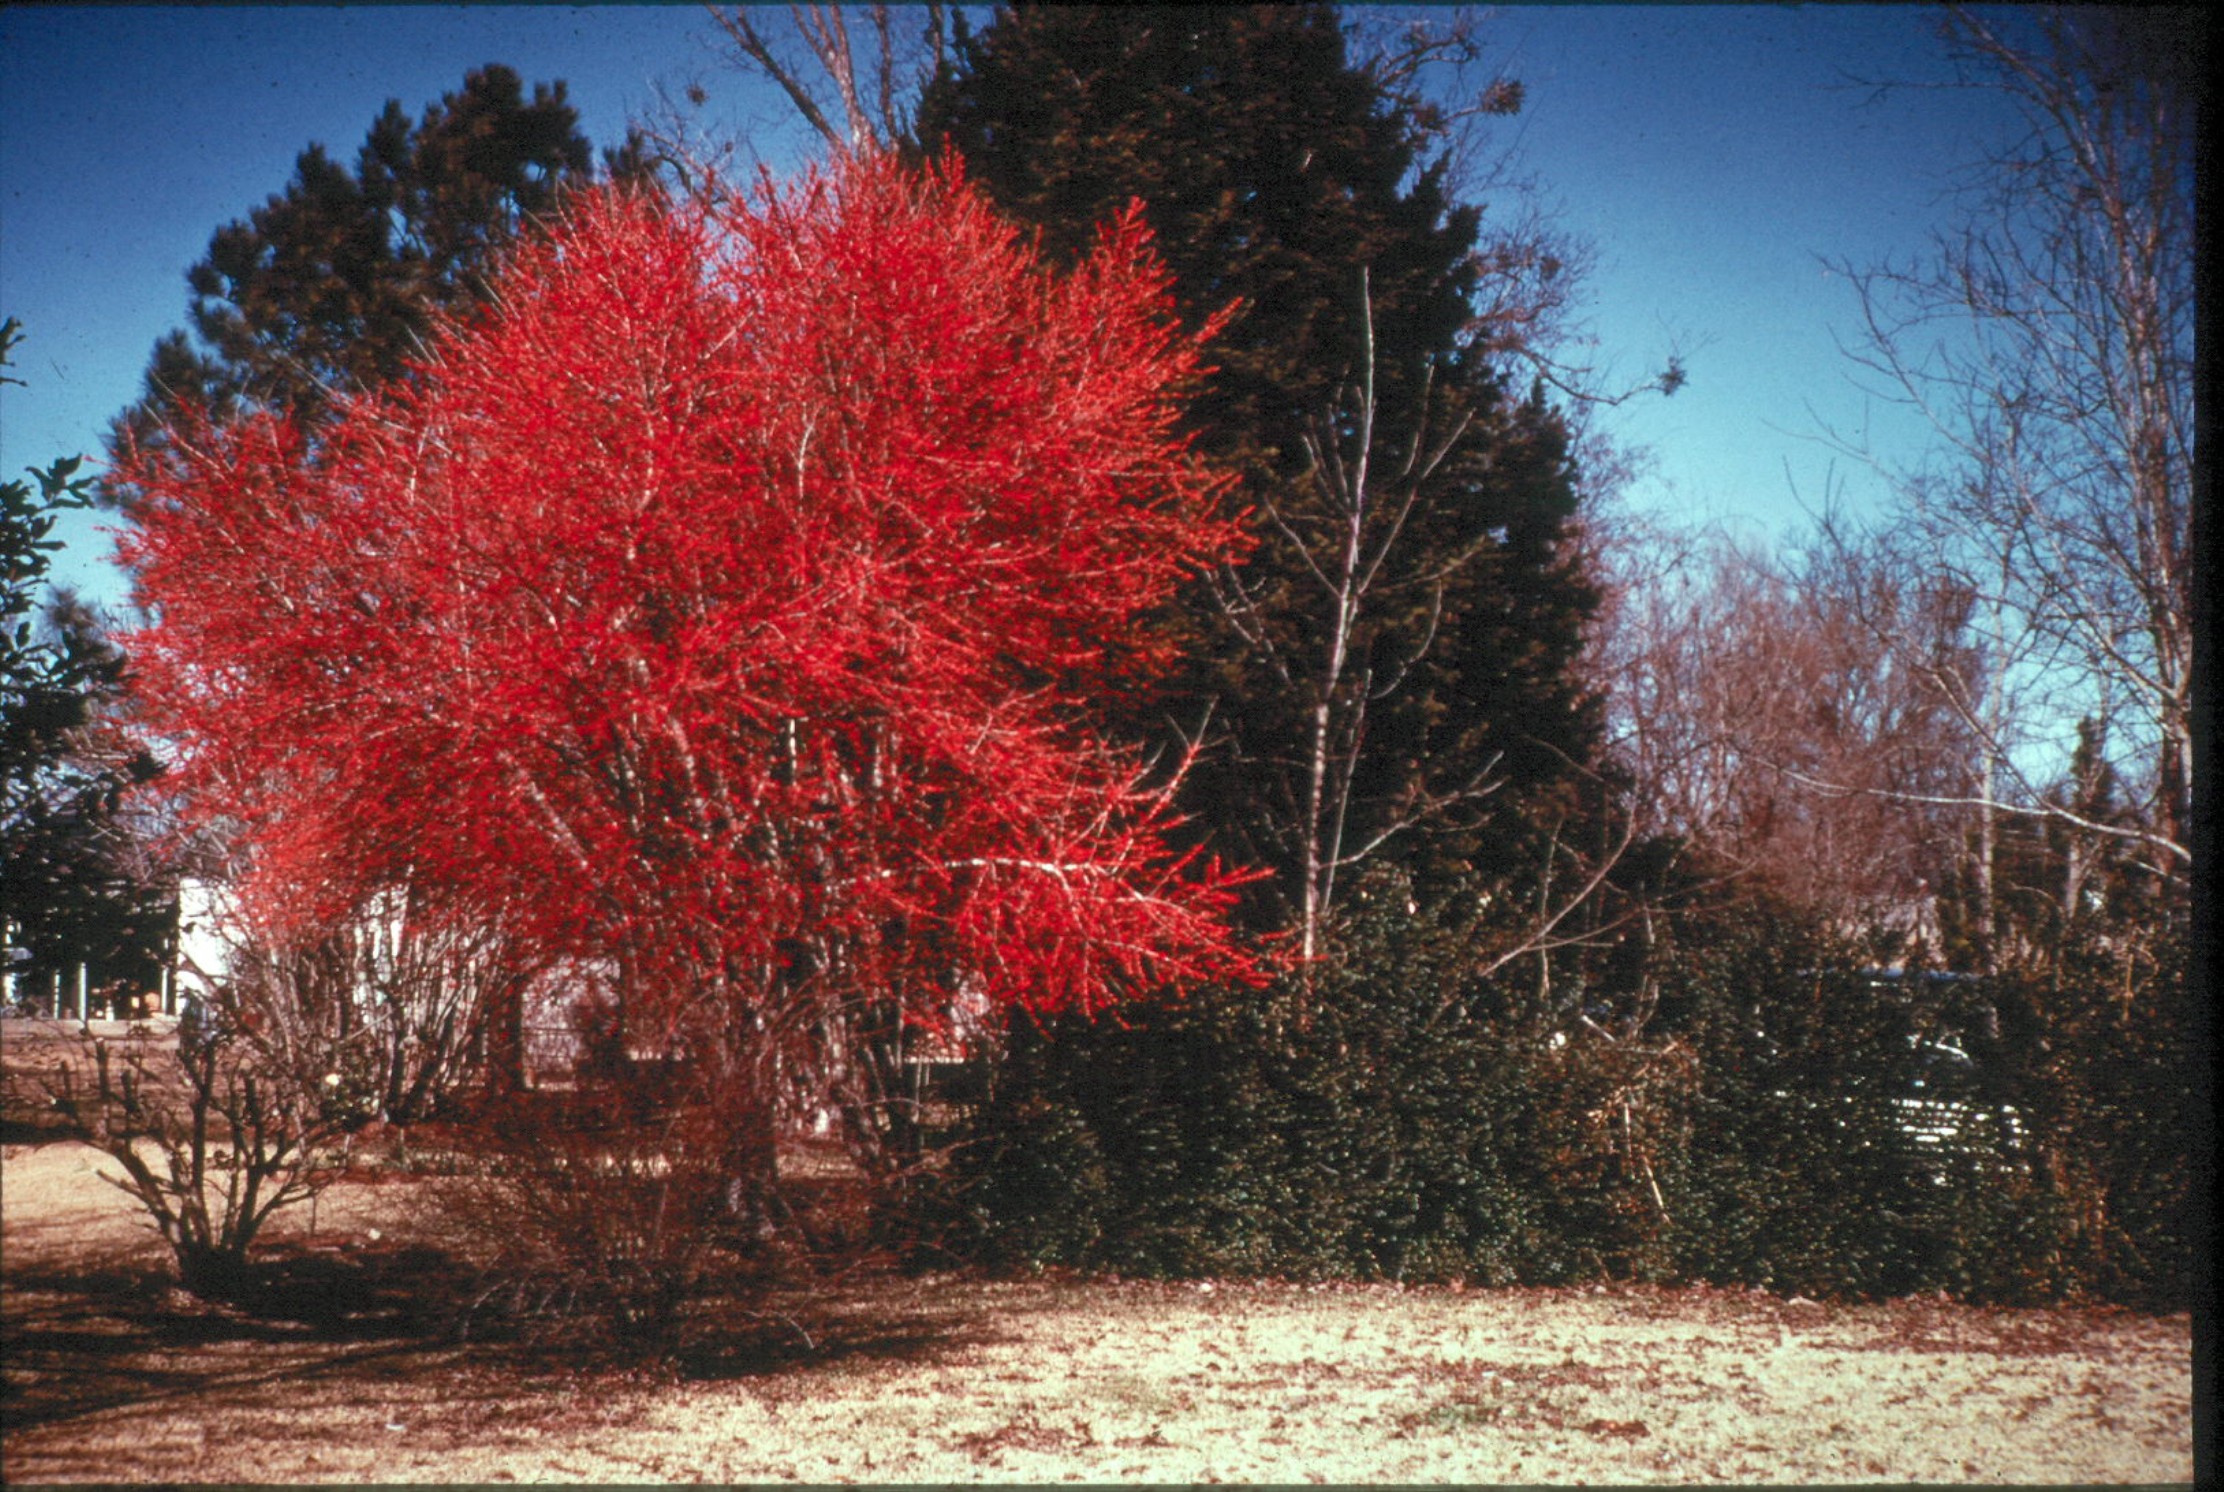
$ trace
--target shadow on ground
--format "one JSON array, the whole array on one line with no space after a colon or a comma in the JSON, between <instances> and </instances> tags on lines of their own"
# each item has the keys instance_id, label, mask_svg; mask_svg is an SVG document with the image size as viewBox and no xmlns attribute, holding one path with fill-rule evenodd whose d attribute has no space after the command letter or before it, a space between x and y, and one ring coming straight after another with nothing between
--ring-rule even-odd
<instances>
[{"instance_id":1,"label":"shadow on ground","mask_svg":"<svg viewBox=\"0 0 2224 1492\"><path fill-rule=\"evenodd\" d=\"M742 1380L812 1372L854 1362L923 1362L983 1340L993 1328L959 1306L909 1288L891 1271L875 1271L834 1291L799 1283L770 1292L743 1288L705 1292L672 1343L617 1343L580 1321L514 1320L486 1304L485 1282L467 1266L435 1248L403 1244L333 1245L289 1240L258 1250L248 1288L237 1301L211 1303L183 1292L162 1263L35 1263L0 1275L0 1357L6 1364L0 1409L11 1435L171 1399L206 1406L284 1382L442 1374L466 1364L493 1371L520 1388L554 1376L654 1373L697 1381Z\"/></svg>"},{"instance_id":2,"label":"shadow on ground","mask_svg":"<svg viewBox=\"0 0 2224 1492\"><path fill-rule=\"evenodd\" d=\"M289 1247L258 1257L240 1301L217 1304L188 1296L162 1267L118 1265L80 1269L52 1265L7 1271L0 1301L0 1352L8 1364L0 1408L13 1432L175 1395L195 1395L287 1377L343 1372L372 1358L406 1356L437 1345L443 1334L446 1259L430 1249L394 1249L351 1258L331 1251ZM217 1350L236 1343L286 1350L265 1354L274 1371L241 1371L236 1356Z\"/></svg>"}]
</instances>

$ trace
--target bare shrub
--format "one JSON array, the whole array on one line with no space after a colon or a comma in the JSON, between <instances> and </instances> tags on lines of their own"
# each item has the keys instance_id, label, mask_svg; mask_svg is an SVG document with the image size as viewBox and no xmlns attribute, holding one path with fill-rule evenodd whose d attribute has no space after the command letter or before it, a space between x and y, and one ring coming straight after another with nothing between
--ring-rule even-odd
<instances>
[{"instance_id":1,"label":"bare shrub","mask_svg":"<svg viewBox=\"0 0 2224 1492\"><path fill-rule=\"evenodd\" d=\"M228 1005L231 1018L183 1024L174 1048L141 1026L121 1042L81 1036L83 1062L58 1064L49 1090L75 1131L124 1168L124 1178L108 1177L145 1209L174 1253L184 1288L205 1298L237 1300L248 1290L247 1250L275 1212L316 1195L330 1177L316 1168L317 1151L345 1131L350 1115L321 1084L306 1088L270 1056Z\"/></svg>"},{"instance_id":2,"label":"bare shrub","mask_svg":"<svg viewBox=\"0 0 2224 1492\"><path fill-rule=\"evenodd\" d=\"M449 1192L444 1219L484 1264L472 1320L628 1351L664 1352L680 1343L691 1306L711 1291L758 1297L802 1239L777 1181L767 1084L747 1067L745 1042L708 1036L636 1052L618 1032L596 1028L599 1006L582 1005L584 1060L566 1086L488 1091L472 1118L485 1160Z\"/></svg>"},{"instance_id":3,"label":"bare shrub","mask_svg":"<svg viewBox=\"0 0 2224 1492\"><path fill-rule=\"evenodd\" d=\"M262 1046L304 1086L337 1072L339 1090L361 1115L404 1126L433 1116L460 1090L482 1076L510 1086L522 1080L522 1018L527 993L541 973L541 963L523 954L498 923L443 916L421 889L403 883L368 895L346 913L280 934L264 928L242 907L221 900L210 909L211 930L224 946L224 982L242 1008L253 1010Z\"/></svg>"}]
</instances>

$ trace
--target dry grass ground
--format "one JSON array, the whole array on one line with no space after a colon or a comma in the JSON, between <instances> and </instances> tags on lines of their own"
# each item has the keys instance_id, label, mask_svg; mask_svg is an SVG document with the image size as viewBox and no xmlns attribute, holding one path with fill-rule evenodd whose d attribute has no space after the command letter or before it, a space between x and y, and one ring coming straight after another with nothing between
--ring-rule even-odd
<instances>
[{"instance_id":1,"label":"dry grass ground","mask_svg":"<svg viewBox=\"0 0 2224 1492\"><path fill-rule=\"evenodd\" d=\"M170 1289L168 1255L95 1150L39 1133L26 1081L54 1052L11 1021L8 1145L0 1149L0 1473L11 1482L982 1481L1567 1482L2190 1482L2190 1323L2107 1311L1985 1311L1920 1300L1845 1309L1716 1290L1472 1291L852 1275L775 1299L773 1311L707 1313L699 1350L674 1370L631 1373L506 1343L456 1342L426 1328L454 1271L424 1245L424 1180L365 1172L274 1225L297 1310L243 1314Z\"/></svg>"},{"instance_id":2,"label":"dry grass ground","mask_svg":"<svg viewBox=\"0 0 2224 1492\"><path fill-rule=\"evenodd\" d=\"M1749 1482L2190 1481L2190 1327L2185 1319L2083 1311L1986 1311L1915 1301L1846 1309L1711 1291L1489 1291L857 1277L789 1305L792 1321L737 1320L729 1339L675 1372L628 1374L501 1345L442 1342L410 1329L409 1184L341 1183L320 1200L314 1238L291 1218L293 1252L359 1288L354 1315L319 1327L210 1307L167 1288L165 1254L88 1148L54 1142L9 1146L0 1160L0 1223L4 1223L5 1474L8 1481L806 1481Z\"/></svg>"}]
</instances>

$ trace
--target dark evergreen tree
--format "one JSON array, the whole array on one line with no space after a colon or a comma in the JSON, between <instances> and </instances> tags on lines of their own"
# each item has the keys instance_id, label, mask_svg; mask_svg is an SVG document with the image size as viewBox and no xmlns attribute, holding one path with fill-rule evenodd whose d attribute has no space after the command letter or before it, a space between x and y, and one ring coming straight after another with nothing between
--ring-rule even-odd
<instances>
[{"instance_id":1,"label":"dark evergreen tree","mask_svg":"<svg viewBox=\"0 0 2224 1492\"><path fill-rule=\"evenodd\" d=\"M1349 58L1336 11L1326 6L1007 8L980 34L959 34L954 64L925 91L916 131L925 148L954 147L1003 208L1065 257L1078 253L1113 210L1141 198L1188 325L1228 315L1190 414L1198 451L1240 475L1231 500L1254 509L1258 548L1242 571L1201 581L1165 623L1191 662L1162 693L1120 703L1137 730L1194 732L1208 716L1215 744L1191 773L1188 805L1225 854L1276 869L1262 913L1290 925L1306 911L1308 881L1374 840L1429 880L1482 858L1534 855L1511 827L1536 817L1594 755L1599 721L1572 669L1595 591L1566 546L1580 491L1565 421L1505 358L1509 326L1476 310L1521 300L1488 277L1550 276L1557 268L1484 241L1482 209L1451 200L1437 118Z\"/></svg>"},{"instance_id":2,"label":"dark evergreen tree","mask_svg":"<svg viewBox=\"0 0 2224 1492\"><path fill-rule=\"evenodd\" d=\"M468 74L461 91L445 94L414 126L398 101L389 102L370 130L351 170L314 143L300 154L286 189L214 233L206 256L189 271L191 333L175 331L156 344L143 395L117 422L111 443L155 437L166 414L184 400L223 410L242 404L285 408L313 425L334 397L397 377L416 350L431 315L479 300L489 256L525 225L553 210L570 187L594 179L596 167L562 83L535 85L529 101L515 71L490 64ZM610 156L611 170L639 171L640 151L628 147Z\"/></svg>"},{"instance_id":3,"label":"dark evergreen tree","mask_svg":"<svg viewBox=\"0 0 2224 1492\"><path fill-rule=\"evenodd\" d=\"M61 511L89 504L91 478L76 476L82 461L74 456L26 473L34 479L0 482L0 700L0 823L11 836L38 796L41 782L60 755L65 734L83 719L87 689L98 681L103 661L78 635L40 636L35 619L59 542L51 533ZM21 323L11 317L0 323L0 370L10 365L22 335ZM0 373L0 384L21 384L22 380Z\"/></svg>"},{"instance_id":4,"label":"dark evergreen tree","mask_svg":"<svg viewBox=\"0 0 2224 1492\"><path fill-rule=\"evenodd\" d=\"M72 687L56 692L32 731L38 746L38 769L11 799L0 836L0 885L5 885L5 919L19 957L14 969L19 995L70 983L82 964L90 991L137 995L158 992L178 921L175 877L135 832L125 795L161 773L153 755L119 728L114 714L122 693L125 660L86 605L66 591L49 606L44 621L48 647L79 664Z\"/></svg>"},{"instance_id":5,"label":"dark evergreen tree","mask_svg":"<svg viewBox=\"0 0 2224 1492\"><path fill-rule=\"evenodd\" d=\"M124 662L87 608L65 593L37 618L57 541L50 534L59 511L88 504L92 479L76 475L82 461L67 457L23 481L0 483L0 565L6 588L0 599L0 919L17 993L34 992L88 964L94 984L116 981L140 990L153 988L174 921L174 895L160 877L141 874L117 815L122 792L154 771L150 757L111 738L96 743L100 711L116 695ZM13 319L0 324L0 367L6 367L22 333Z\"/></svg>"}]
</instances>

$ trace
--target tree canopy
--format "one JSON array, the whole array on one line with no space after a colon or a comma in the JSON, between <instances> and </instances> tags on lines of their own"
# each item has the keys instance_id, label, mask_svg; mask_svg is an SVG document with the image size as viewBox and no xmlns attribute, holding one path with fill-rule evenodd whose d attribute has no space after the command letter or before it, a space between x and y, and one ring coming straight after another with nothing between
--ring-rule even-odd
<instances>
[{"instance_id":1,"label":"tree canopy","mask_svg":"<svg viewBox=\"0 0 2224 1492\"><path fill-rule=\"evenodd\" d=\"M124 451L120 476L145 494L124 554L155 625L130 638L151 726L183 749L179 782L195 817L225 819L252 860L249 897L315 921L403 880L464 921L492 916L586 968L624 969L629 1030L713 1042L794 1075L835 1067L865 1008L907 1024L942 1022L958 997L1041 1009L1086 1006L1252 968L1220 922L1234 877L1167 847L1167 779L1090 728L1080 694L1093 680L1166 662L1136 621L1193 570L1237 553L1242 537L1175 433L1174 390L1195 372L1197 348L1166 319L1163 276L1132 213L1071 271L1054 276L953 168L915 177L885 159L855 158L793 188L674 202L613 188L587 195L501 263L486 313L439 316L420 376L339 402L317 449L290 414L181 412L153 455Z\"/></svg>"},{"instance_id":2,"label":"tree canopy","mask_svg":"<svg viewBox=\"0 0 2224 1492\"><path fill-rule=\"evenodd\" d=\"M167 894L135 873L118 807L125 789L153 774L152 760L101 722L101 706L116 696L124 662L85 607L66 593L49 601L44 618L37 615L58 541L50 535L59 513L92 502L92 478L78 476L80 458L65 458L0 485L0 564L6 587L0 599L0 884L6 891L0 918L10 944L32 960L9 973L36 977L87 961L99 966L99 977L151 981L152 961L167 940ZM23 333L12 317L0 325L0 368L8 365Z\"/></svg>"},{"instance_id":3,"label":"tree canopy","mask_svg":"<svg viewBox=\"0 0 2224 1492\"><path fill-rule=\"evenodd\" d=\"M181 406L285 408L311 424L323 418L335 397L395 378L418 355L434 315L482 300L489 257L525 225L551 213L570 189L595 178L594 159L561 83L535 85L529 100L515 70L492 63L475 70L413 122L398 100L389 100L349 167L315 143L301 153L286 189L214 233L207 254L189 270L191 335L174 331L156 344L141 400L119 418L116 438L144 440ZM610 164L631 171L635 157L621 150Z\"/></svg>"},{"instance_id":4,"label":"tree canopy","mask_svg":"<svg viewBox=\"0 0 2224 1492\"><path fill-rule=\"evenodd\" d=\"M1916 261L1846 269L1860 296L1861 333L1850 353L1866 385L1917 415L1934 439L1917 462L1887 465L1853 441L1847 447L1880 467L1897 499L1892 529L1912 564L1942 571L1974 597L1973 618L2002 689L1951 700L1982 743L1982 767L1958 796L1983 811L2055 819L2061 827L2128 841L2182 891L2193 859L2196 421L2196 146L2204 23L2188 8L2046 10L2012 20L1958 7L1942 15L1940 33L1976 84L1999 92L2022 126L2010 148L1971 165L1959 220ZM2079 820L2067 800L2047 795L2045 773L2090 750L2109 756L2140 809L2133 823Z\"/></svg>"},{"instance_id":5,"label":"tree canopy","mask_svg":"<svg viewBox=\"0 0 2224 1492\"><path fill-rule=\"evenodd\" d=\"M1580 492L1565 421L1539 394L1524 392L1506 355L1565 286L1549 240L1509 227L1484 234L1482 207L1454 201L1431 115L1350 58L1333 7L1013 8L957 42L953 64L923 95L917 136L958 149L1002 210L1039 231L1054 257L1078 253L1094 222L1134 199L1157 234L1185 325L1227 316L1188 414L1200 450L1237 474L1258 543L1250 562L1193 587L1162 619L1189 661L1172 683L1134 706L1131 729L1216 733L1187 801L1223 845L1276 869L1274 920L1312 924L1338 867L1372 848L1447 870L1508 842L1483 826L1510 822L1596 750L1597 718L1572 670L1594 591L1564 546Z\"/></svg>"}]
</instances>

